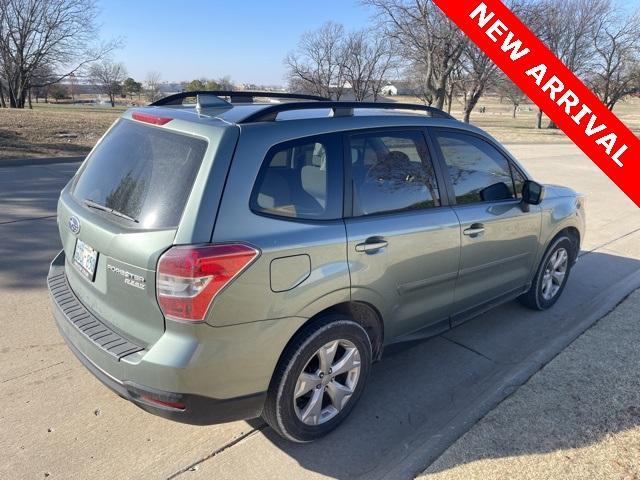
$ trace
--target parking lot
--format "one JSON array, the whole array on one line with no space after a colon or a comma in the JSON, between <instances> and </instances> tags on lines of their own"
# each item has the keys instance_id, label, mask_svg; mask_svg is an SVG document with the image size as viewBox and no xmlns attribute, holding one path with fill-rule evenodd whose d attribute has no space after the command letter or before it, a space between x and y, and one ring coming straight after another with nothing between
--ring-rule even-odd
<instances>
[{"instance_id":1,"label":"parking lot","mask_svg":"<svg viewBox=\"0 0 640 480\"><path fill-rule=\"evenodd\" d=\"M393 348L373 369L371 380L357 409L337 431L318 442L305 445L288 444L258 420L207 427L195 427L173 423L148 414L111 393L85 370L62 342L51 317L45 283L48 264L59 249L55 212L57 195L78 167L77 163L0 167L0 422L0 478L261 478L412 478L466 430L600 317L640 285L640 210L573 145L520 145L508 146L539 182L564 184L587 194L587 239L562 299L549 312L532 312L513 301L438 337Z\"/></svg>"}]
</instances>

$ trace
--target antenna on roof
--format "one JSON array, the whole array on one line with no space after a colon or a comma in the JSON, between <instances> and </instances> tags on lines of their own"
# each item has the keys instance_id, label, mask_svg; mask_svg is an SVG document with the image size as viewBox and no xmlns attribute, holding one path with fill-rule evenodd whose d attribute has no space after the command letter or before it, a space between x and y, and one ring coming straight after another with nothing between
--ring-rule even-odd
<instances>
[{"instance_id":1,"label":"antenna on roof","mask_svg":"<svg viewBox=\"0 0 640 480\"><path fill-rule=\"evenodd\" d=\"M230 103L215 95L207 94L196 94L196 105L195 109L199 115L204 108L226 108L231 107Z\"/></svg>"}]
</instances>

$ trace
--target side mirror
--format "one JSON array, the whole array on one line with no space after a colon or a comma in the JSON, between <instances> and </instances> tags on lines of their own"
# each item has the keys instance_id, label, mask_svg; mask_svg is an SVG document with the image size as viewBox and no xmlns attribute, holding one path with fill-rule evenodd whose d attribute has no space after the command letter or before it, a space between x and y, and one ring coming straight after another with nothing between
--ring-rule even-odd
<instances>
[{"instance_id":1,"label":"side mirror","mask_svg":"<svg viewBox=\"0 0 640 480\"><path fill-rule=\"evenodd\" d=\"M542 202L544 195L544 187L540 184L534 181L530 180L526 180L523 185L522 192L522 199L524 204L529 205L538 205Z\"/></svg>"}]
</instances>

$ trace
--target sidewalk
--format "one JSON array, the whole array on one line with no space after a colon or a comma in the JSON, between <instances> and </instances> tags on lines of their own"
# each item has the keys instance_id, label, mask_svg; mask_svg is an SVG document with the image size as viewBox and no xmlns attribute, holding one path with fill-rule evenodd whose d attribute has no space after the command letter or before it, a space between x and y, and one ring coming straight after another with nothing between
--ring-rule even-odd
<instances>
[{"instance_id":1,"label":"sidewalk","mask_svg":"<svg viewBox=\"0 0 640 480\"><path fill-rule=\"evenodd\" d=\"M552 478L637 480L640 476L640 289L574 342L512 395L487 415L439 457L422 475L420 480L477 479L547 479Z\"/></svg>"}]
</instances>

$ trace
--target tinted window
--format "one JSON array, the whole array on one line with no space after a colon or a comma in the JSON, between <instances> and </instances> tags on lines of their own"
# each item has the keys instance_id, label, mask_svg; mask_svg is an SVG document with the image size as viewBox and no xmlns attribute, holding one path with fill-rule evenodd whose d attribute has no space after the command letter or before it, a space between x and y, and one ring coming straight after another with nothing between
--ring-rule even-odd
<instances>
[{"instance_id":1,"label":"tinted window","mask_svg":"<svg viewBox=\"0 0 640 480\"><path fill-rule=\"evenodd\" d=\"M128 120L120 120L96 148L82 171L74 187L73 194L79 201L89 200L117 211L139 221L130 225L145 228L168 228L177 226L207 147L206 141Z\"/></svg>"},{"instance_id":2,"label":"tinted window","mask_svg":"<svg viewBox=\"0 0 640 480\"><path fill-rule=\"evenodd\" d=\"M350 136L349 147L351 154L354 206L354 215L358 216L378 213L428 208L440 205L439 194L434 171L425 140L421 132L413 131L398 133L379 133Z\"/></svg>"},{"instance_id":3,"label":"tinted window","mask_svg":"<svg viewBox=\"0 0 640 480\"><path fill-rule=\"evenodd\" d=\"M495 201L514 198L514 187L511 175L509 162L501 153L488 143L474 136L451 132L437 132L436 136L445 160L454 189L458 204L489 201Z\"/></svg>"},{"instance_id":4,"label":"tinted window","mask_svg":"<svg viewBox=\"0 0 640 480\"><path fill-rule=\"evenodd\" d=\"M265 160L257 181L252 198L252 208L267 213L287 217L306 219L335 219L341 217L342 209L340 151L339 141L323 137L286 143L272 148Z\"/></svg>"}]
</instances>

